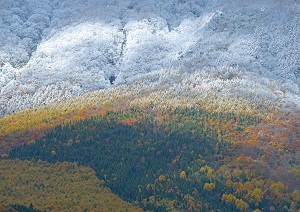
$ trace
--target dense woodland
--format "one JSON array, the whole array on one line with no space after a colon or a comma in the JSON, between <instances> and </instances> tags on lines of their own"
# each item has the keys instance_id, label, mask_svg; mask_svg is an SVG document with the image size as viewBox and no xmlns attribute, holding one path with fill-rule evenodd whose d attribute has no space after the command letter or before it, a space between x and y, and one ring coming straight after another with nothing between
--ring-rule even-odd
<instances>
[{"instance_id":1,"label":"dense woodland","mask_svg":"<svg viewBox=\"0 0 300 212\"><path fill-rule=\"evenodd\" d=\"M0 212L97 211L138 211L279 212L300 212L300 67L299 63L300 53L300 0L269 0L252 2L219 0L189 0L143 1L133 0L111 1L83 0L0 0Z\"/></svg>"},{"instance_id":2,"label":"dense woodland","mask_svg":"<svg viewBox=\"0 0 300 212\"><path fill-rule=\"evenodd\" d=\"M263 122L259 117L230 113L209 112L198 108L171 108L167 111L162 112L132 108L127 110L109 111L104 115L87 118L80 121L71 122L59 125L43 137L10 151L9 156L12 159L32 160L36 161L41 160L53 163L66 161L76 163L81 166L88 166L92 168L99 180L121 198L141 207L145 210L164 211L176 210L181 211L283 211L296 210L300 209L300 196L298 190L291 190L282 182L270 179L267 172L253 159L245 154L236 154L236 146L242 135L247 136L249 129L257 127Z\"/></svg>"},{"instance_id":3,"label":"dense woodland","mask_svg":"<svg viewBox=\"0 0 300 212\"><path fill-rule=\"evenodd\" d=\"M28 212L43 211L127 211L141 211L141 209L137 208L122 200L118 196L111 193L110 189L103 187L101 181L95 176L95 172L89 167L78 166L76 163L67 163L67 162L51 164L40 160L36 161L22 161L18 159L16 160L0 160L0 211L24 211Z\"/></svg>"}]
</instances>

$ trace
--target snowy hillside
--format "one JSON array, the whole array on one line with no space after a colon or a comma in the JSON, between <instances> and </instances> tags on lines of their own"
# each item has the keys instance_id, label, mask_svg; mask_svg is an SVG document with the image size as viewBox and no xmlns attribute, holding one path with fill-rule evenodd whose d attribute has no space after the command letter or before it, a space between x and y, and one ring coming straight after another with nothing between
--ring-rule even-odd
<instances>
[{"instance_id":1,"label":"snowy hillside","mask_svg":"<svg viewBox=\"0 0 300 212\"><path fill-rule=\"evenodd\" d=\"M210 72L231 68L237 70L242 69L245 76L241 75L238 79L256 80L261 77L269 82L261 86L269 85L275 96L280 95L283 99L300 105L299 91L300 77L300 2L296 0L279 0L253 1L237 0L233 1L221 0L173 0L163 1L149 0L145 1L131 0L115 1L105 0L0 0L0 115L35 106L52 103L88 92L112 87L124 83L135 83L143 74L155 71L178 70L192 74L204 70ZM220 78L217 73L211 77Z\"/></svg>"}]
</instances>

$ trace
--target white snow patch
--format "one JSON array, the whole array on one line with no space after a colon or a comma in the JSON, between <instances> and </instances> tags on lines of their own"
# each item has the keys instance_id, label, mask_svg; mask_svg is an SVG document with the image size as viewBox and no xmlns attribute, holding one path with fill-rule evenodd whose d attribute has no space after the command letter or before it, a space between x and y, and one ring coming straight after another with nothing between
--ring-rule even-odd
<instances>
[{"instance_id":1,"label":"white snow patch","mask_svg":"<svg viewBox=\"0 0 300 212\"><path fill-rule=\"evenodd\" d=\"M196 72L207 68L216 71L216 67L242 67L249 71L278 82L284 91L276 88L274 95L299 105L300 65L300 4L294 0L278 1L254 1L250 3L246 1L206 0L202 1L170 0L164 2L152 0L141 1L135 0L114 1L106 0L45 0L41 1L29 0L1 0L0 5L0 115L29 107L52 103L98 89L106 89L124 83L129 83L138 76L155 71L180 69L188 73ZM250 72L244 72L252 81ZM117 77L111 86L111 77Z\"/></svg>"}]
</instances>

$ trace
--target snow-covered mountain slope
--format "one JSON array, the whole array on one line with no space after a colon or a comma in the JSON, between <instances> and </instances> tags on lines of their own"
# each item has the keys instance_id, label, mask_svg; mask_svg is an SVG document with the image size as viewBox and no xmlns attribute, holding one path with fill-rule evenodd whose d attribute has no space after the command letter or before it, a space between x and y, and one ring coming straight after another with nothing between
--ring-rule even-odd
<instances>
[{"instance_id":1,"label":"snow-covered mountain slope","mask_svg":"<svg viewBox=\"0 0 300 212\"><path fill-rule=\"evenodd\" d=\"M231 67L235 70L242 68L247 80L253 75L253 80L261 77L273 81L279 81L270 83L274 91L281 92L284 99L300 105L299 95L300 75L300 2L296 0L268 0L264 1L226 0L173 0L163 1L149 0L145 1L131 0L116 1L100 0L1 0L0 8L0 115L35 106L52 103L91 91L111 87L125 83L133 83L146 73L163 70L179 70L189 73L205 70L211 72L226 70Z\"/></svg>"}]
</instances>

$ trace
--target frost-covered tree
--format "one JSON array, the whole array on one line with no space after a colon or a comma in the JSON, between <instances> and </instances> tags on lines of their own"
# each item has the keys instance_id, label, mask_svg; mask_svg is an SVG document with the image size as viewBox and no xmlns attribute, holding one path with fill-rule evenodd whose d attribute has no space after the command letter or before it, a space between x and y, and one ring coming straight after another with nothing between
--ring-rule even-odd
<instances>
[{"instance_id":1,"label":"frost-covered tree","mask_svg":"<svg viewBox=\"0 0 300 212\"><path fill-rule=\"evenodd\" d=\"M218 67L230 68L241 67L248 70L242 74L248 74L244 79L248 82L252 81L250 71L271 79L286 83L275 87L273 91L280 91L279 87L285 87L283 94L285 99L290 99L299 104L299 62L300 54L298 41L300 37L299 21L300 5L294 1L274 2L270 0L262 2L257 0L249 4L242 0L231 2L222 0L214 1L192 1L172 0L161 2L155 0L143 1L132 0L116 1L78 0L74 1L68 0L3 0L0 4L0 87L1 115L25 108L51 103L95 90L106 89L125 83L137 83L129 79L137 79L147 73L168 70L181 70L188 73L208 70L216 72L210 76L218 75ZM256 92L260 99L265 91L256 91L254 87L248 91L240 86L236 89L225 88L233 96L238 92L246 96ZM223 83L221 87L231 85L222 78L209 83L206 88L220 89L219 81ZM116 76L114 84L110 83L110 76ZM235 74L231 72L231 76L221 76L229 79ZM47 93L48 89L59 93Z\"/></svg>"}]
</instances>

